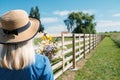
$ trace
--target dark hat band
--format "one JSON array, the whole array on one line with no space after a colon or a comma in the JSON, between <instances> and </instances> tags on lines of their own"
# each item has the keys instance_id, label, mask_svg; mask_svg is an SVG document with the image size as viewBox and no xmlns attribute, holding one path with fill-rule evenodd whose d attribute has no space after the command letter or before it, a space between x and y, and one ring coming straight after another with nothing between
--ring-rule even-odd
<instances>
[{"instance_id":1,"label":"dark hat band","mask_svg":"<svg viewBox=\"0 0 120 80\"><path fill-rule=\"evenodd\" d=\"M11 30L2 29L4 33L10 35L8 34L13 34L18 35L18 33L22 32L29 28L31 24L30 21L26 24L26 25L21 27L17 29Z\"/></svg>"}]
</instances>

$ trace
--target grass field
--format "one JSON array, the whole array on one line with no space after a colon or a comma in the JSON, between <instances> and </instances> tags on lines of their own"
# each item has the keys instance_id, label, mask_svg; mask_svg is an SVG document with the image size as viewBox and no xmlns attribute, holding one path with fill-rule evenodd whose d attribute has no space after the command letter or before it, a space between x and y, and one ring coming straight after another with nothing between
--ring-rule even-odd
<instances>
[{"instance_id":1,"label":"grass field","mask_svg":"<svg viewBox=\"0 0 120 80\"><path fill-rule=\"evenodd\" d=\"M120 80L120 48L118 48L112 40L108 37L106 37L100 44L92 54L94 55L90 58L88 60L83 68L77 72L77 74L75 80Z\"/></svg>"}]
</instances>

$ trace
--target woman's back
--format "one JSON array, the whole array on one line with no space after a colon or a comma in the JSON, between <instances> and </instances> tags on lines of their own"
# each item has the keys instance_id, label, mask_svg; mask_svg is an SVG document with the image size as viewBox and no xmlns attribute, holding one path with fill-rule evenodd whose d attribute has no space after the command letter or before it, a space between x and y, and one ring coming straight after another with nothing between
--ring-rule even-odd
<instances>
[{"instance_id":1,"label":"woman's back","mask_svg":"<svg viewBox=\"0 0 120 80\"><path fill-rule=\"evenodd\" d=\"M35 54L35 63L33 64L32 65L20 70L11 70L4 68L0 68L0 80L54 80L53 74L51 73L52 71L51 66L47 57L37 54L36 56Z\"/></svg>"}]
</instances>

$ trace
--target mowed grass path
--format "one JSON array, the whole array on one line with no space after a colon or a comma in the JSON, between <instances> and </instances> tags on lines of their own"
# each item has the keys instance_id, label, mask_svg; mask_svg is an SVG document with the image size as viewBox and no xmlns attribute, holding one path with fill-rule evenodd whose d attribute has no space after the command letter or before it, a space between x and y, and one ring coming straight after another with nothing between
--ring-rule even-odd
<instances>
[{"instance_id":1,"label":"mowed grass path","mask_svg":"<svg viewBox=\"0 0 120 80\"><path fill-rule=\"evenodd\" d=\"M87 62L85 64L83 68L77 72L77 74L75 78L75 80L120 80L120 48L118 48L112 40L108 37L106 37L99 45L96 49L92 54L93 54L91 58L89 58Z\"/></svg>"}]
</instances>

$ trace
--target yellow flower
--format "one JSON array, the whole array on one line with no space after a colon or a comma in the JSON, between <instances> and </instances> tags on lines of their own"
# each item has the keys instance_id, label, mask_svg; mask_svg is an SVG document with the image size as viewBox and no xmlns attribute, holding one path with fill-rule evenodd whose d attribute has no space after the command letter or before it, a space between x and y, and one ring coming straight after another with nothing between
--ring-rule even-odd
<instances>
[{"instance_id":1,"label":"yellow flower","mask_svg":"<svg viewBox=\"0 0 120 80\"><path fill-rule=\"evenodd\" d=\"M42 40L45 41L45 44L50 44L51 40L52 42L52 37L50 35L46 34L45 36L45 33L42 37Z\"/></svg>"},{"instance_id":2,"label":"yellow flower","mask_svg":"<svg viewBox=\"0 0 120 80\"><path fill-rule=\"evenodd\" d=\"M46 35L42 36L43 41L44 40L48 40L51 41L52 39L53 38L49 35L44 36Z\"/></svg>"}]
</instances>

